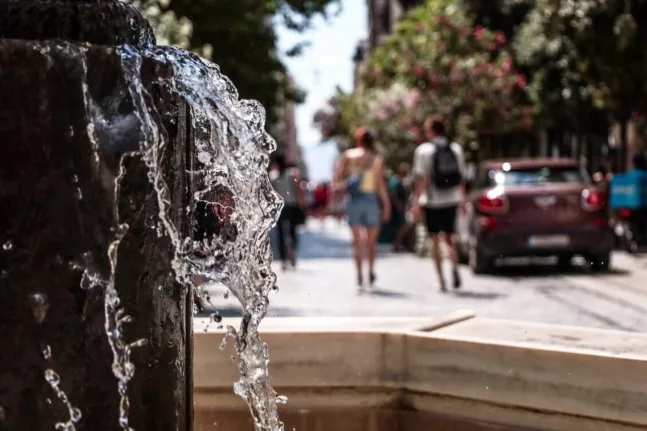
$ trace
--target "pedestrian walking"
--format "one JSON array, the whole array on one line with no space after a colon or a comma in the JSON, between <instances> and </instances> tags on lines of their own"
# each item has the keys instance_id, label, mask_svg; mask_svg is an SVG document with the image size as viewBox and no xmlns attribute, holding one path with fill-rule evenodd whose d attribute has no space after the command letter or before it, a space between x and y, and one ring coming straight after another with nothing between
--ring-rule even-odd
<instances>
[{"instance_id":1,"label":"pedestrian walking","mask_svg":"<svg viewBox=\"0 0 647 431\"><path fill-rule=\"evenodd\" d=\"M298 237L297 226L304 222L305 214L305 194L301 185L302 181L300 172L296 167L289 168L286 162L285 156L281 154L276 154L273 159L274 169L270 175L271 182L275 190L284 200L284 206L277 222L277 231L279 250L279 254L284 271L289 266L296 267L296 256L298 245Z\"/></svg>"},{"instance_id":2,"label":"pedestrian walking","mask_svg":"<svg viewBox=\"0 0 647 431\"><path fill-rule=\"evenodd\" d=\"M323 229L325 226L325 219L328 213L329 205L331 200L332 192L332 188L330 184L326 182L320 182L315 188L313 192L313 203L312 212L314 217L320 220L321 226Z\"/></svg>"},{"instance_id":3,"label":"pedestrian walking","mask_svg":"<svg viewBox=\"0 0 647 431\"><path fill-rule=\"evenodd\" d=\"M354 258L357 272L357 284L361 290L363 286L363 263L365 250L368 258L369 276L369 283L372 287L376 281L375 264L377 252L377 242L381 221L388 222L391 215L391 206L384 177L384 164L382 156L376 153L374 135L365 128L359 128L356 133L356 147L345 151L341 156L334 175L334 182L337 190L343 190L349 196L346 209L348 221L352 231L353 247Z\"/></svg>"},{"instance_id":4,"label":"pedestrian walking","mask_svg":"<svg viewBox=\"0 0 647 431\"><path fill-rule=\"evenodd\" d=\"M460 145L448 139L445 124L441 117L429 117L425 123L425 132L429 141L418 146L414 154L414 173L416 177L416 184L413 203L413 213L415 218L419 220L422 216L426 226L441 291L447 290L442 264L442 255L440 247L441 238L446 244L453 264L452 271L453 288L461 288L461 279L458 266L459 258L454 238L458 210L465 211L465 188L464 181L465 163L463 151Z\"/></svg>"},{"instance_id":5,"label":"pedestrian walking","mask_svg":"<svg viewBox=\"0 0 647 431\"><path fill-rule=\"evenodd\" d=\"M397 253L404 249L403 242L413 225L407 218L407 214L410 208L410 195L411 191L410 172L410 166L406 163L400 163L397 174L391 177L389 183L389 190L392 207L392 215L391 222L394 226L396 232L393 247L393 251Z\"/></svg>"}]
</instances>

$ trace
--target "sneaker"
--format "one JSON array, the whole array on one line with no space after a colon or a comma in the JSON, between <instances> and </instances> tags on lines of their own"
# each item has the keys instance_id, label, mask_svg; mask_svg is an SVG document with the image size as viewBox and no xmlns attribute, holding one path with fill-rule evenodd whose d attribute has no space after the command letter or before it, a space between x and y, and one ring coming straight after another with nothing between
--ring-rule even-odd
<instances>
[{"instance_id":1,"label":"sneaker","mask_svg":"<svg viewBox=\"0 0 647 431\"><path fill-rule=\"evenodd\" d=\"M462 281L459 273L458 268L454 268L453 271L453 288L455 289L459 289L462 285Z\"/></svg>"},{"instance_id":2,"label":"sneaker","mask_svg":"<svg viewBox=\"0 0 647 431\"><path fill-rule=\"evenodd\" d=\"M369 274L369 281L370 287L374 287L375 282L377 278L376 277L375 273L371 271Z\"/></svg>"},{"instance_id":3,"label":"sneaker","mask_svg":"<svg viewBox=\"0 0 647 431\"><path fill-rule=\"evenodd\" d=\"M446 283L444 279L441 279L440 282L440 291L443 293L447 292L447 290Z\"/></svg>"}]
</instances>

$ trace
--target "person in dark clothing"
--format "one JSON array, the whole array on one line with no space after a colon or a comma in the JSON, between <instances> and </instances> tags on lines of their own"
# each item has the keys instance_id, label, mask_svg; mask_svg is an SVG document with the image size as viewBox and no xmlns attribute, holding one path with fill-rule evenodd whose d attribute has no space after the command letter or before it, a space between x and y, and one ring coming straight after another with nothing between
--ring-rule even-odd
<instances>
[{"instance_id":1,"label":"person in dark clothing","mask_svg":"<svg viewBox=\"0 0 647 431\"><path fill-rule=\"evenodd\" d=\"M284 207L279 218L277 225L277 229L279 248L279 253L283 269L287 269L288 264L295 268L296 264L296 253L298 245L298 239L297 226L303 222L305 205L305 195L301 183L301 176L298 168L289 168L283 154L276 154L273 159L274 168L270 173L270 178L275 191L284 199Z\"/></svg>"},{"instance_id":2,"label":"person in dark clothing","mask_svg":"<svg viewBox=\"0 0 647 431\"><path fill-rule=\"evenodd\" d=\"M407 219L407 213L409 209L409 196L411 191L410 172L410 168L408 164L402 163L399 167L397 175L394 175L389 182L389 186L392 208L392 215L391 222L395 226L396 232L393 247L393 252L399 252L403 250L403 243L404 239L409 232L413 225Z\"/></svg>"}]
</instances>

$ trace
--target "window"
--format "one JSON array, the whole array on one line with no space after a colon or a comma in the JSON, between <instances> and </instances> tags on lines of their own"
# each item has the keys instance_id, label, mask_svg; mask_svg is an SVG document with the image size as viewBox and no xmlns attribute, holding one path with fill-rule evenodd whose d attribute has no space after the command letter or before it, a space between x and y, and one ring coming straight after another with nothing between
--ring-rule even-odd
<instances>
[{"instance_id":1,"label":"window","mask_svg":"<svg viewBox=\"0 0 647 431\"><path fill-rule=\"evenodd\" d=\"M537 168L507 170L489 170L486 181L489 186L494 186L501 185L505 186L524 185L535 185L563 183L564 184L590 184L591 180L587 173L582 169L574 167L541 167Z\"/></svg>"}]
</instances>

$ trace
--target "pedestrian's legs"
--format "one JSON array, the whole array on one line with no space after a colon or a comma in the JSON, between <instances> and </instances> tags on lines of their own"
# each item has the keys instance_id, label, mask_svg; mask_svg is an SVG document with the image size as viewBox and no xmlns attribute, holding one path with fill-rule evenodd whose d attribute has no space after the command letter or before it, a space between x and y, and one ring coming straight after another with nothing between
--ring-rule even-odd
<instances>
[{"instance_id":1,"label":"pedestrian's legs","mask_svg":"<svg viewBox=\"0 0 647 431\"><path fill-rule=\"evenodd\" d=\"M443 238L448 248L448 249L453 266L455 269L459 264L459 258L455 242L453 236L454 235L447 234L443 234Z\"/></svg>"},{"instance_id":2,"label":"pedestrian's legs","mask_svg":"<svg viewBox=\"0 0 647 431\"><path fill-rule=\"evenodd\" d=\"M440 239L438 233L434 233L430 235L429 244L430 242L430 249L432 252L432 256L436 270L436 273L439 279L441 290L446 290L445 279L443 274L442 261L443 258L441 249L440 248Z\"/></svg>"},{"instance_id":3,"label":"pedestrian's legs","mask_svg":"<svg viewBox=\"0 0 647 431\"><path fill-rule=\"evenodd\" d=\"M367 230L367 246L369 269L369 280L372 285L375 280L375 275L374 268L376 259L377 251L377 242L380 230L379 227L368 227Z\"/></svg>"},{"instance_id":4,"label":"pedestrian's legs","mask_svg":"<svg viewBox=\"0 0 647 431\"><path fill-rule=\"evenodd\" d=\"M449 234L445 234L445 241L448 247L452 261L452 267L453 286L456 290L461 287L462 282L459 271L459 256L453 236Z\"/></svg>"},{"instance_id":5,"label":"pedestrian's legs","mask_svg":"<svg viewBox=\"0 0 647 431\"><path fill-rule=\"evenodd\" d=\"M413 224L409 222L405 222L405 224L397 231L396 236L394 242L394 251L400 251L404 248L402 244L404 240L413 226Z\"/></svg>"},{"instance_id":6,"label":"pedestrian's legs","mask_svg":"<svg viewBox=\"0 0 647 431\"><path fill-rule=\"evenodd\" d=\"M288 257L288 253L286 241L285 226L286 219L285 215L286 213L284 208L281 214L278 221L277 226L277 231L279 250L279 256L282 262L283 268L285 269Z\"/></svg>"},{"instance_id":7,"label":"pedestrian's legs","mask_svg":"<svg viewBox=\"0 0 647 431\"><path fill-rule=\"evenodd\" d=\"M362 271L363 261L363 251L364 247L363 234L364 228L359 225L353 225L351 227L353 243L353 253L357 274L358 285L361 287L363 283Z\"/></svg>"},{"instance_id":8,"label":"pedestrian's legs","mask_svg":"<svg viewBox=\"0 0 647 431\"><path fill-rule=\"evenodd\" d=\"M290 237L291 243L289 250L289 259L292 266L296 266L296 253L298 246L297 221L298 213L299 209L296 207L291 207L288 219L288 232Z\"/></svg>"}]
</instances>

